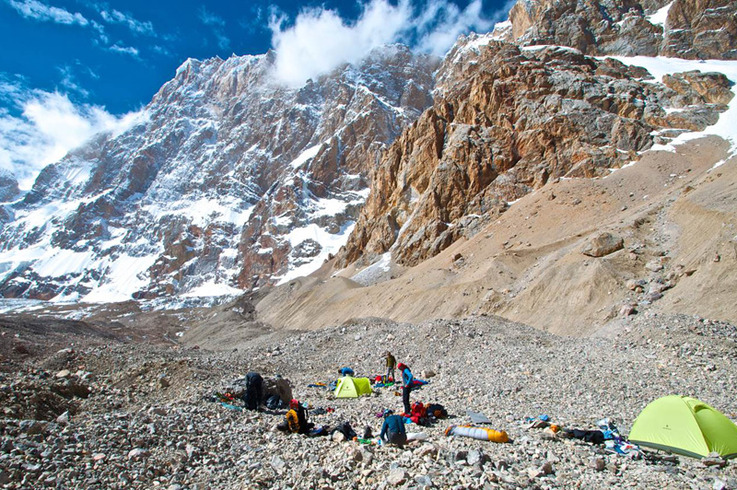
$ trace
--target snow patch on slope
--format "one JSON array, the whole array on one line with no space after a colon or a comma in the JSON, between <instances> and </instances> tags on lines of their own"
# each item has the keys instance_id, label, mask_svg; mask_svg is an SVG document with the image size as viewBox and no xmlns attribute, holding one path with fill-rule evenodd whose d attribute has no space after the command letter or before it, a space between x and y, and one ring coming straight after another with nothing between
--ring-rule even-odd
<instances>
[{"instance_id":1,"label":"snow patch on slope","mask_svg":"<svg viewBox=\"0 0 737 490\"><path fill-rule=\"evenodd\" d=\"M645 18L653 25L659 25L664 27L667 19L668 13L674 2L671 2L660 9L653 14Z\"/></svg>"},{"instance_id":2,"label":"snow patch on slope","mask_svg":"<svg viewBox=\"0 0 737 490\"><path fill-rule=\"evenodd\" d=\"M625 64L644 67L654 76L657 81L661 81L664 75L695 70L703 72L717 72L722 73L733 83L737 84L737 61L713 60L689 60L661 57L647 57L641 56L629 57L611 56ZM689 132L681 134L668 144L653 146L650 150L675 151L675 147L688 141L708 135L714 135L719 136L730 142L732 146L732 154L737 153L737 95L729 103L728 110L720 114L718 122L700 132Z\"/></svg>"},{"instance_id":3,"label":"snow patch on slope","mask_svg":"<svg viewBox=\"0 0 737 490\"><path fill-rule=\"evenodd\" d=\"M291 269L283 276L279 278L275 278L278 284L283 284L295 278L308 275L320 268L330 255L334 255L346 242L348 237L355 227L355 223L351 222L343 227L338 234L331 234L321 227L313 223L304 227L293 229L284 237L289 241L293 248L308 240L313 240L321 245L321 252L313 258L307 263Z\"/></svg>"}]
</instances>

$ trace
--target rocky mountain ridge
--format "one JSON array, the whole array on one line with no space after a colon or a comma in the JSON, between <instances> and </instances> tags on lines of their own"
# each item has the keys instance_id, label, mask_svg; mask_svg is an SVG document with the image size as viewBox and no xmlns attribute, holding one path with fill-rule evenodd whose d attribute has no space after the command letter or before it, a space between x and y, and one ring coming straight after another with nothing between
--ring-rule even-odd
<instances>
[{"instance_id":1,"label":"rocky mountain ridge","mask_svg":"<svg viewBox=\"0 0 737 490\"><path fill-rule=\"evenodd\" d=\"M414 54L399 44L375 50L356 66L346 65L298 89L287 89L271 82L272 54L185 62L146 108L146 118L122 135L102 135L41 172L32 190L20 201L3 205L0 295L11 297L116 300L188 293L210 295L223 291L231 293L273 282L303 265L323 261L350 227L357 208L365 198L367 170L374 165L376 154L429 105L435 59Z\"/></svg>"},{"instance_id":2,"label":"rocky mountain ridge","mask_svg":"<svg viewBox=\"0 0 737 490\"><path fill-rule=\"evenodd\" d=\"M595 2L543 0L539 1L522 0L516 3L510 11L509 21L498 28L499 38L521 45L560 45L572 47L587 55L662 56L692 59L737 59L737 5L729 0L607 0Z\"/></svg>"}]
</instances>

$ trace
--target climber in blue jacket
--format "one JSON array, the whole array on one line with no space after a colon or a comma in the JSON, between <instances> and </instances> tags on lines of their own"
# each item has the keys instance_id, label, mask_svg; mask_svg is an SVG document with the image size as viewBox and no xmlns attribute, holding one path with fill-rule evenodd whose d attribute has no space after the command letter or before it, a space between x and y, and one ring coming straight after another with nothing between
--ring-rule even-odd
<instances>
[{"instance_id":1,"label":"climber in blue jacket","mask_svg":"<svg viewBox=\"0 0 737 490\"><path fill-rule=\"evenodd\" d=\"M407 442L407 438L404 423L404 417L397 415L389 415L385 417L380 435L380 439L390 443L398 445L401 448Z\"/></svg>"},{"instance_id":2,"label":"climber in blue jacket","mask_svg":"<svg viewBox=\"0 0 737 490\"><path fill-rule=\"evenodd\" d=\"M414 377L409 367L402 363L399 363L397 366L401 373L402 379L402 398L404 406L404 414L411 414L410 398L409 400L410 391L414 388Z\"/></svg>"}]
</instances>

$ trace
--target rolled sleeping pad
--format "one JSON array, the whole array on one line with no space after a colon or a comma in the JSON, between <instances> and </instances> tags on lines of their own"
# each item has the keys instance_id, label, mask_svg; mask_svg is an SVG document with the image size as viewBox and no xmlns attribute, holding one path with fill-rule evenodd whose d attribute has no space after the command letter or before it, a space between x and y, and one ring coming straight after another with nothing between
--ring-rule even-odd
<instances>
[{"instance_id":1,"label":"rolled sleeping pad","mask_svg":"<svg viewBox=\"0 0 737 490\"><path fill-rule=\"evenodd\" d=\"M487 428L464 425L458 426L450 426L446 431L446 435L448 436L452 435L468 437L480 440L486 440L499 443L505 443L509 441L508 434L504 431L499 431Z\"/></svg>"}]
</instances>

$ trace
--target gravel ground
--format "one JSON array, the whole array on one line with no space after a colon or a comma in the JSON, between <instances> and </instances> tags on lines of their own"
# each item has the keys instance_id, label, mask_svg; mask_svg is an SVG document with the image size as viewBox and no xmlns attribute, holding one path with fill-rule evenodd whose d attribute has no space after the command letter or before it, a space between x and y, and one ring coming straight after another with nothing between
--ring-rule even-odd
<instances>
[{"instance_id":1,"label":"gravel ground","mask_svg":"<svg viewBox=\"0 0 737 490\"><path fill-rule=\"evenodd\" d=\"M4 488L415 488L737 488L735 465L707 466L700 460L649 452L643 457L620 456L606 451L604 447L552 435L524 420L544 414L564 428L594 429L597 420L607 417L626 435L640 410L652 400L671 393L697 397L736 420L737 328L729 324L688 316L641 316L606 337L578 338L554 336L526 326L484 316L455 321L434 321L412 326L370 318L315 332L280 331L267 333L234 350L214 352L191 346L154 346L140 343L70 348L41 359L3 360L0 381L0 484ZM234 411L208 399L251 370L270 378L278 374L290 381L294 396L316 408L334 408L332 412L311 417L315 423L332 427L348 420L360 435L367 424L378 434L382 421L375 415L385 409L401 412L401 398L390 388L378 388L370 397L336 400L328 390L307 387L311 383L333 381L341 366L351 366L359 376L383 373L383 352L387 349L430 384L412 394L412 401L442 403L450 416L429 427L409 426L409 432L424 431L428 437L403 448L281 433L273 429L283 418L283 411ZM501 444L443 435L448 425L469 423L466 409L482 412L491 419L491 428L507 431L512 442Z\"/></svg>"}]
</instances>

